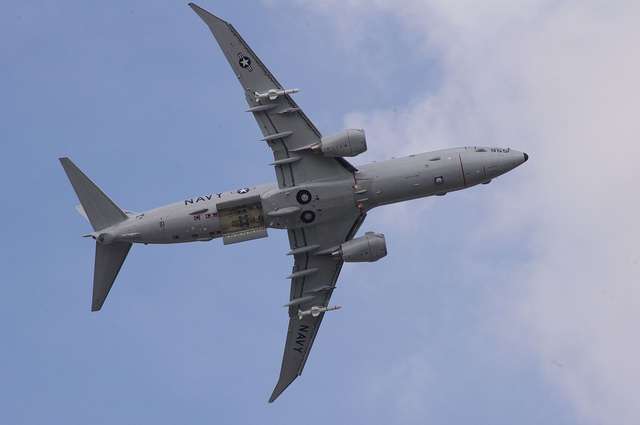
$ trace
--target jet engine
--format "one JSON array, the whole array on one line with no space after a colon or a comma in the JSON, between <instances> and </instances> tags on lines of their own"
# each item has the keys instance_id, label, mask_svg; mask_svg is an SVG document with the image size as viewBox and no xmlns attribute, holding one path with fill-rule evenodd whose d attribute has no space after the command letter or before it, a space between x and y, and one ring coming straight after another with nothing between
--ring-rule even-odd
<instances>
[{"instance_id":1,"label":"jet engine","mask_svg":"<svg viewBox=\"0 0 640 425\"><path fill-rule=\"evenodd\" d=\"M353 157L367 150L365 134L364 130L360 129L348 129L334 135L322 137L319 148L323 155L329 157Z\"/></svg>"},{"instance_id":2,"label":"jet engine","mask_svg":"<svg viewBox=\"0 0 640 425\"><path fill-rule=\"evenodd\" d=\"M343 261L348 262L374 262L386 256L387 254L386 243L384 235L380 233L368 232L363 236L358 238L355 238L342 244L336 255L340 255Z\"/></svg>"}]
</instances>

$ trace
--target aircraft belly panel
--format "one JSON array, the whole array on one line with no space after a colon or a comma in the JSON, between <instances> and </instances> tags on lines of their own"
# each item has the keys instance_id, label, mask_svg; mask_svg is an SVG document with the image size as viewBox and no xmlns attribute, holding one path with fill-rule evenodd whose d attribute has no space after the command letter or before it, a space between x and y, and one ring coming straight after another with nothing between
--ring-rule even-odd
<instances>
[{"instance_id":1,"label":"aircraft belly panel","mask_svg":"<svg viewBox=\"0 0 640 425\"><path fill-rule=\"evenodd\" d=\"M223 235L234 233L243 232L252 229L261 229L265 228L265 224L262 203L259 199L257 201L230 207L223 207L218 209L218 217L220 224L220 229Z\"/></svg>"},{"instance_id":2,"label":"aircraft belly panel","mask_svg":"<svg viewBox=\"0 0 640 425\"><path fill-rule=\"evenodd\" d=\"M353 196L353 180L336 181L317 183L270 191L263 194L262 200L266 219L267 227L292 229L315 225L342 217L347 213L357 213L356 206Z\"/></svg>"}]
</instances>

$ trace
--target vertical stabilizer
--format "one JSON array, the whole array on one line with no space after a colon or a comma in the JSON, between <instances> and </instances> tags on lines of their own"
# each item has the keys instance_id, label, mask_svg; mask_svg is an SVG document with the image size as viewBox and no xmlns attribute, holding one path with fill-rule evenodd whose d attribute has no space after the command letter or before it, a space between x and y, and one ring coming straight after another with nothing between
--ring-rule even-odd
<instances>
[{"instance_id":1,"label":"vertical stabilizer","mask_svg":"<svg viewBox=\"0 0 640 425\"><path fill-rule=\"evenodd\" d=\"M117 242L107 245L96 243L96 249L94 275L92 303L91 311L96 311L100 310L115 280L132 245L131 243L123 242Z\"/></svg>"},{"instance_id":2,"label":"vertical stabilizer","mask_svg":"<svg viewBox=\"0 0 640 425\"><path fill-rule=\"evenodd\" d=\"M127 215L110 199L68 158L60 158L60 161L65 171L94 230L98 231L113 225L126 219Z\"/></svg>"}]
</instances>

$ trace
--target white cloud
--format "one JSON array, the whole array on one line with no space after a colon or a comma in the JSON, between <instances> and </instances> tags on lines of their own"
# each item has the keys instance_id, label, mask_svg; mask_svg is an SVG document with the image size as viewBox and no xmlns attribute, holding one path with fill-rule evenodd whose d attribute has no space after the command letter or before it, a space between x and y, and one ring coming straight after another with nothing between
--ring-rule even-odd
<instances>
[{"instance_id":1,"label":"white cloud","mask_svg":"<svg viewBox=\"0 0 640 425\"><path fill-rule=\"evenodd\" d=\"M640 3L634 0L600 1L491 0L482 2L466 0L348 0L299 0L295 1L332 20L342 36L367 49L361 33L368 17L378 14L390 14L408 30L420 34L424 50L437 53L443 72L442 86L434 93L417 94L411 103L392 110L356 111L345 116L346 124L366 127L373 159L446 146L474 144L505 145L530 152L532 160L520 172L519 183L506 183L499 197L489 195L500 225L473 236L489 243L497 233L508 239L510 230L526 226L530 231L531 258L525 264L514 265L509 277L525 284L511 299L517 301L501 327L505 336L536 352L548 378L573 403L581 422L619 425L640 423L640 404L636 395L640 374L640 343L636 326L640 321L640 293L638 278L640 267L639 231L640 203L638 196L640 140L640 24Z\"/></svg>"}]
</instances>

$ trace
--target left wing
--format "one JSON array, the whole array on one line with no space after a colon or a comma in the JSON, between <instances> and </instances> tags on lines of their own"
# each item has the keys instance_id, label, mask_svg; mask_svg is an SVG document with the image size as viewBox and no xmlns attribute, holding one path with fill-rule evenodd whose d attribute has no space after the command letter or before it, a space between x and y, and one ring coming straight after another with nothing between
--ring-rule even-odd
<instances>
[{"instance_id":1,"label":"left wing","mask_svg":"<svg viewBox=\"0 0 640 425\"><path fill-rule=\"evenodd\" d=\"M286 91L260 59L253 51L232 25L198 6L193 3L188 4L208 26L223 52L244 90L249 110L254 116L264 137L263 139L273 151L275 172L279 188L290 187L318 180L335 180L351 178L356 169L348 162L342 158L331 158L315 154L306 148L321 142L321 134L312 122L290 96L293 91Z\"/></svg>"},{"instance_id":2,"label":"left wing","mask_svg":"<svg viewBox=\"0 0 640 425\"><path fill-rule=\"evenodd\" d=\"M353 238L366 216L355 212L353 214L332 222L324 223L309 227L289 230L289 239L292 253L295 259L292 275L289 312L290 318L279 380L268 402L273 402L302 372L324 315L322 312L316 317L309 315L299 318L297 312L307 310L314 306L327 307L343 264L342 260L332 257L330 251L344 242Z\"/></svg>"}]
</instances>

